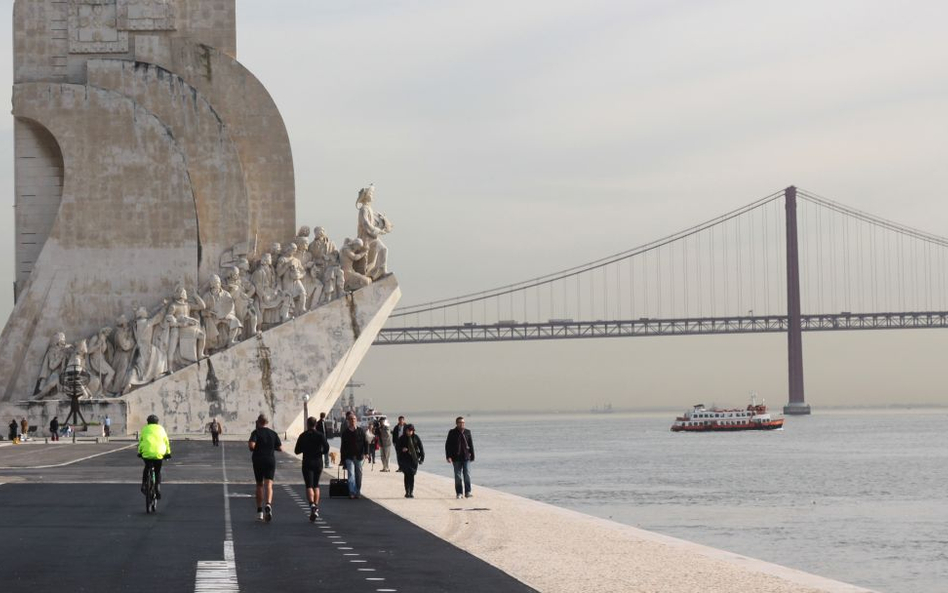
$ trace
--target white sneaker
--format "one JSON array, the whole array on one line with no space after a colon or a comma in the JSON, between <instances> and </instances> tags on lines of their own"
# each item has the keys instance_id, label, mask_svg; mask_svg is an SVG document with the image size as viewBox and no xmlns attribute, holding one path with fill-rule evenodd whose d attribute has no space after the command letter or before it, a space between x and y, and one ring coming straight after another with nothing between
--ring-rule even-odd
<instances>
[{"instance_id":1,"label":"white sneaker","mask_svg":"<svg viewBox=\"0 0 948 593\"><path fill-rule=\"evenodd\" d=\"M265 520L264 515L264 514L262 511L257 513L257 520L262 522Z\"/></svg>"},{"instance_id":2,"label":"white sneaker","mask_svg":"<svg viewBox=\"0 0 948 593\"><path fill-rule=\"evenodd\" d=\"M272 507L269 503L264 508L264 515L266 523L271 521L273 516Z\"/></svg>"},{"instance_id":3,"label":"white sneaker","mask_svg":"<svg viewBox=\"0 0 948 593\"><path fill-rule=\"evenodd\" d=\"M462 499L463 497L463 495L461 494L457 494L456 497L456 499Z\"/></svg>"}]
</instances>

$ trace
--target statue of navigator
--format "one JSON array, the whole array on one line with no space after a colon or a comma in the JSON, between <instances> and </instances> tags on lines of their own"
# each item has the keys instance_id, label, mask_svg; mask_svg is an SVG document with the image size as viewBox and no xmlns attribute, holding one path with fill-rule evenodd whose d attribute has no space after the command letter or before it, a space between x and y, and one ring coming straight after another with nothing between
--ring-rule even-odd
<instances>
[{"instance_id":1,"label":"statue of navigator","mask_svg":"<svg viewBox=\"0 0 948 593\"><path fill-rule=\"evenodd\" d=\"M364 263L360 262L356 269L372 280L376 280L387 274L387 248L379 237L392 231L393 225L383 214L375 212L372 207L374 185L370 184L368 188L362 188L359 192L356 205L359 210L357 239L361 239L366 252Z\"/></svg>"}]
</instances>

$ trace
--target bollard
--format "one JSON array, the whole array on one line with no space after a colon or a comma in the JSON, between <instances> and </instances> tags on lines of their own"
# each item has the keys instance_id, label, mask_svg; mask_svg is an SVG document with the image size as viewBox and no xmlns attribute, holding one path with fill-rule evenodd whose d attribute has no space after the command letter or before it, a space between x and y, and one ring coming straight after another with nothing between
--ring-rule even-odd
<instances>
[{"instance_id":1,"label":"bollard","mask_svg":"<svg viewBox=\"0 0 948 593\"><path fill-rule=\"evenodd\" d=\"M72 443L75 444L76 442L76 435L75 431L73 431L72 436Z\"/></svg>"},{"instance_id":2,"label":"bollard","mask_svg":"<svg viewBox=\"0 0 948 593\"><path fill-rule=\"evenodd\" d=\"M96 437L95 440L96 444L99 444L100 442L99 437Z\"/></svg>"}]
</instances>

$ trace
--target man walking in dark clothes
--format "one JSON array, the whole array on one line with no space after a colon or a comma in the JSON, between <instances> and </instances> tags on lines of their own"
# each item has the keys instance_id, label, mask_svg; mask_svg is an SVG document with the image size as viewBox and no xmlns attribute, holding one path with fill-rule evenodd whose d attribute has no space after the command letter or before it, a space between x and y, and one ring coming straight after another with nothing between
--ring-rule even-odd
<instances>
[{"instance_id":1,"label":"man walking in dark clothes","mask_svg":"<svg viewBox=\"0 0 948 593\"><path fill-rule=\"evenodd\" d=\"M401 463L400 459L398 455L397 446L402 435L404 435L406 425L404 416L399 416L396 426L392 428L391 435L392 442L396 447L396 460L398 467L397 472L402 472Z\"/></svg>"},{"instance_id":2,"label":"man walking in dark clothes","mask_svg":"<svg viewBox=\"0 0 948 593\"><path fill-rule=\"evenodd\" d=\"M257 520L270 522L272 518L273 481L276 467L275 451L282 451L282 444L277 433L267 427L268 421L267 416L261 413L256 422L256 429L251 433L248 443L249 450L252 451L252 461L256 486Z\"/></svg>"},{"instance_id":3,"label":"man walking in dark clothes","mask_svg":"<svg viewBox=\"0 0 948 593\"><path fill-rule=\"evenodd\" d=\"M323 455L330 449L324 433L318 431L318 421L313 417L308 417L307 422L307 430L299 435L294 449L295 455L303 454L302 470L308 501L310 505L310 521L314 523L319 514L319 503L320 499L319 482L323 467Z\"/></svg>"},{"instance_id":4,"label":"man walking in dark clothes","mask_svg":"<svg viewBox=\"0 0 948 593\"><path fill-rule=\"evenodd\" d=\"M362 472L362 461L367 457L365 432L362 428L357 426L357 419L353 413L346 416L346 425L340 433L340 457L345 466L348 476L349 495L350 499L358 499L361 494Z\"/></svg>"},{"instance_id":5,"label":"man walking in dark clothes","mask_svg":"<svg viewBox=\"0 0 948 593\"><path fill-rule=\"evenodd\" d=\"M470 471L470 463L474 461L475 456L473 442L470 430L466 429L464 418L459 416L456 420L456 426L449 431L445 444L445 454L448 462L453 464L455 477L456 496L459 500L463 496L467 498L472 497Z\"/></svg>"},{"instance_id":6,"label":"man walking in dark clothes","mask_svg":"<svg viewBox=\"0 0 948 593\"><path fill-rule=\"evenodd\" d=\"M328 439L330 435L327 431L326 422L326 412L320 412L319 419L316 426L316 431L320 432ZM323 459L323 467L326 468L332 467L330 461L329 449L327 446Z\"/></svg>"}]
</instances>

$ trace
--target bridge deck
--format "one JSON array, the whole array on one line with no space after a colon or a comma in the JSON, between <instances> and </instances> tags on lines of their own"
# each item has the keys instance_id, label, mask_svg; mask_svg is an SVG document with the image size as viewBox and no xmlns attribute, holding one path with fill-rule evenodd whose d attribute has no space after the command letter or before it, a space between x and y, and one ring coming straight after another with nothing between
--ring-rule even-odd
<instances>
[{"instance_id":1,"label":"bridge deck","mask_svg":"<svg viewBox=\"0 0 948 593\"><path fill-rule=\"evenodd\" d=\"M607 321L575 321L559 320L540 323L500 323L488 325L470 324L438 326L403 327L386 327L380 333L375 343L380 345L540 340L619 337L753 333L775 333L787 331L788 323L786 316L743 316L670 319L646 319ZM843 331L897 329L927 329L948 327L948 311L924 311L916 312L819 314L801 316L802 331Z\"/></svg>"}]
</instances>

